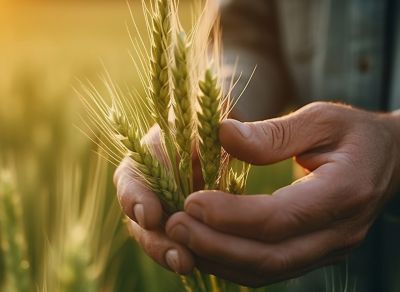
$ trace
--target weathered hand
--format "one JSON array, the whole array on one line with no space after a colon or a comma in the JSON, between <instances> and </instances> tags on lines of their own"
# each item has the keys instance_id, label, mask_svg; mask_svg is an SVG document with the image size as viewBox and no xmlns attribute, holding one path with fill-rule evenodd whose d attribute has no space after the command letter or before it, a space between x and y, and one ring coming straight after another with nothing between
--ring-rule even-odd
<instances>
[{"instance_id":1,"label":"weathered hand","mask_svg":"<svg viewBox=\"0 0 400 292\"><path fill-rule=\"evenodd\" d=\"M202 270L241 284L259 286L297 276L309 270L340 260L363 241L372 223L400 183L400 116L369 113L341 105L326 103L313 103L288 116L267 121L243 124L232 120L225 121L220 128L221 143L227 151L237 158L256 164L269 164L295 156L297 162L310 172L306 177L269 195L236 196L219 192L200 192L190 195L185 203L185 211L173 215L165 225L168 237L188 248L195 256L196 265ZM187 263L186 253L179 256L179 262Z\"/></svg>"},{"instance_id":2,"label":"weathered hand","mask_svg":"<svg viewBox=\"0 0 400 292\"><path fill-rule=\"evenodd\" d=\"M292 185L276 191L273 195L235 196L218 192L201 192L193 194L186 200L185 211L171 216L166 227L168 238L164 233L161 206L155 194L148 190L132 173L130 160L125 160L116 172L115 179L122 208L132 220L133 235L146 252L161 265L179 273L188 273L196 265L201 269L232 281L253 286L257 286L297 276L313 268L339 260L362 241L377 214L399 184L400 123L398 116L373 114L338 105L323 103L314 103L286 117L257 123L243 124L230 120L222 123L220 135L222 144L232 155L255 164L268 164L295 156L298 163L310 171L309 175ZM159 133L155 130L147 136L147 143L157 143Z\"/></svg>"}]
</instances>

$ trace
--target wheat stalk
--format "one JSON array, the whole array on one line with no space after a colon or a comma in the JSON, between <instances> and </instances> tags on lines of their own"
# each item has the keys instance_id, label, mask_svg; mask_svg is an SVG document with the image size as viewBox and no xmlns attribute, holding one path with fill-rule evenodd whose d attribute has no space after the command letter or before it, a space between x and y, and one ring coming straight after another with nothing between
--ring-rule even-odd
<instances>
[{"instance_id":1,"label":"wheat stalk","mask_svg":"<svg viewBox=\"0 0 400 292\"><path fill-rule=\"evenodd\" d=\"M200 139L199 144L199 153L203 176L206 189L213 189L218 187L218 179L221 157L221 148L218 136L219 130L219 126L221 119L221 89L218 83L218 79L213 73L211 69L208 69L205 74L204 80L198 83L202 94L198 97L200 108L200 110L197 115L198 117L198 130Z\"/></svg>"}]
</instances>

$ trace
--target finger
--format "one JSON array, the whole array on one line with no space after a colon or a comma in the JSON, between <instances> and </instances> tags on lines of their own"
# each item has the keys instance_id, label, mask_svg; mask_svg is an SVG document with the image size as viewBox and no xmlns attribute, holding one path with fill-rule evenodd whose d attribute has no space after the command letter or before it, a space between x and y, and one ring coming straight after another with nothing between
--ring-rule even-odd
<instances>
[{"instance_id":1,"label":"finger","mask_svg":"<svg viewBox=\"0 0 400 292\"><path fill-rule=\"evenodd\" d=\"M162 233L158 231L149 231L142 228L135 222L131 220L131 233L138 243L151 258L164 267L174 272L181 274L188 274L193 270L194 264L194 260L192 254L185 247L170 240Z\"/></svg>"},{"instance_id":2,"label":"finger","mask_svg":"<svg viewBox=\"0 0 400 292\"><path fill-rule=\"evenodd\" d=\"M335 170L326 171L324 166L319 170L304 178L299 182L276 191L272 196L267 195L237 196L216 191L198 192L190 195L185 201L185 211L191 216L211 227L222 232L272 243L330 226L351 214L351 200L344 201L348 195L349 188L346 183L333 185L329 177L336 174ZM340 206L336 205L339 200Z\"/></svg>"},{"instance_id":3,"label":"finger","mask_svg":"<svg viewBox=\"0 0 400 292\"><path fill-rule=\"evenodd\" d=\"M267 244L244 238L218 232L199 222L182 212L173 215L167 223L166 229L168 237L188 247L196 255L233 268L247 270L254 273L261 273L274 276L307 268L327 258L332 251L336 251L338 247L342 244L342 234L335 229L329 229L309 234L282 242L278 244Z\"/></svg>"},{"instance_id":4,"label":"finger","mask_svg":"<svg viewBox=\"0 0 400 292\"><path fill-rule=\"evenodd\" d=\"M161 204L157 196L146 186L132 169L133 165L129 158L125 158L116 171L113 179L117 189L117 194L121 207L126 215L133 220L138 223L144 228L149 229L156 229L161 225L163 213Z\"/></svg>"},{"instance_id":5,"label":"finger","mask_svg":"<svg viewBox=\"0 0 400 292\"><path fill-rule=\"evenodd\" d=\"M287 159L312 149L333 143L341 136L337 135L340 130L343 135L344 128L341 126L340 111L336 109L343 106L320 102L311 104L289 115L279 118L251 123L243 123L233 120L226 120L221 123L220 130L220 140L222 145L230 154L239 159L255 164L268 164Z\"/></svg>"}]
</instances>

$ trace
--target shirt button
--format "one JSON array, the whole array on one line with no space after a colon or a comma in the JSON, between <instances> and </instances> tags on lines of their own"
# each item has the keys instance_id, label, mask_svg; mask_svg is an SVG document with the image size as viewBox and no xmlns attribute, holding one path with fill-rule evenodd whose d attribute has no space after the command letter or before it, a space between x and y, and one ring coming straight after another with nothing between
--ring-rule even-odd
<instances>
[{"instance_id":1,"label":"shirt button","mask_svg":"<svg viewBox=\"0 0 400 292\"><path fill-rule=\"evenodd\" d=\"M362 56L358 59L358 63L357 65L359 72L364 74L368 73L371 69L372 64L371 58L370 58L367 56Z\"/></svg>"}]
</instances>

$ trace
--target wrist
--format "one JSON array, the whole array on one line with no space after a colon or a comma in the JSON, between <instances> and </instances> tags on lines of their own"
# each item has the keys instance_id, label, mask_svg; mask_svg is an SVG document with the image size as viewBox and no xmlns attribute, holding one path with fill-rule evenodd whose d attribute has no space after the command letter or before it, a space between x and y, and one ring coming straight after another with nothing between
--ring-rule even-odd
<instances>
[{"instance_id":1,"label":"wrist","mask_svg":"<svg viewBox=\"0 0 400 292\"><path fill-rule=\"evenodd\" d=\"M390 116L392 121L393 127L393 134L397 144L397 145L400 152L400 109L396 111L391 113ZM398 155L400 158L400 153L399 151Z\"/></svg>"}]
</instances>

